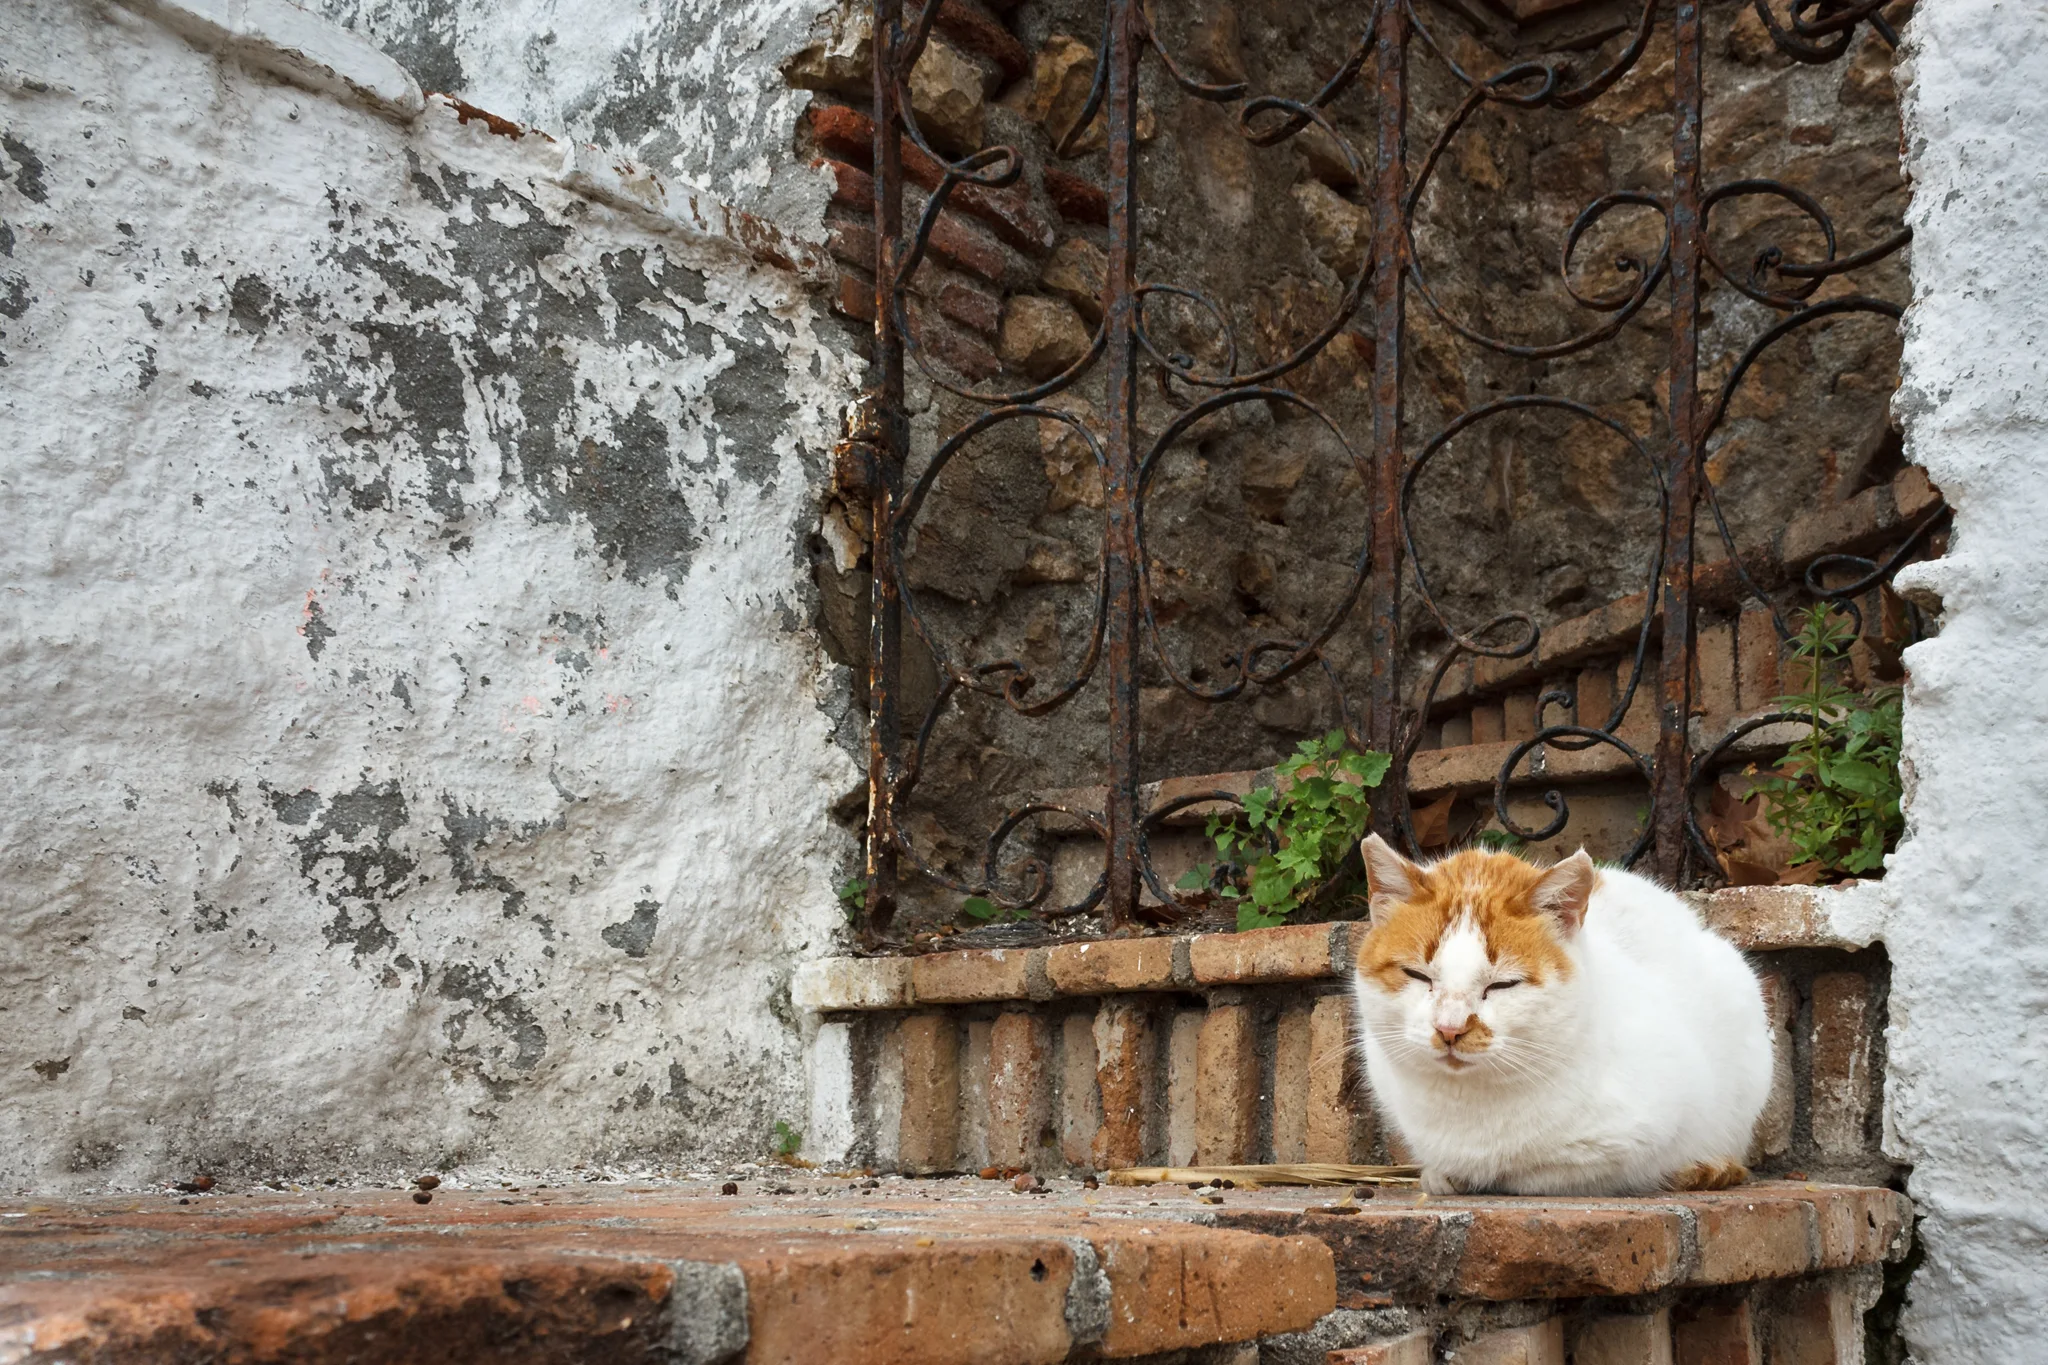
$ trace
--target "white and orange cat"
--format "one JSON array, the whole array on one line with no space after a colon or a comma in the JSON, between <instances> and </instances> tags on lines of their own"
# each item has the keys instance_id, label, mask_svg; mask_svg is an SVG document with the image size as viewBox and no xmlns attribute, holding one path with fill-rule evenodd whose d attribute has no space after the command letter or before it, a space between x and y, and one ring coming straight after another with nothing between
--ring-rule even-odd
<instances>
[{"instance_id":1,"label":"white and orange cat","mask_svg":"<svg viewBox=\"0 0 2048 1365\"><path fill-rule=\"evenodd\" d=\"M1771 1084L1772 1052L1759 982L1738 950L1706 929L1683 899L1643 877L1595 865L1582 850L1549 870L1508 854L1468 851L1419 867L1374 835L1364 843L1372 927L1358 954L1354 987L1364 1059L1375 1100L1416 1154L1425 1190L1437 1193L1612 1194L1722 1187L1748 1178L1742 1161Z\"/></svg>"}]
</instances>

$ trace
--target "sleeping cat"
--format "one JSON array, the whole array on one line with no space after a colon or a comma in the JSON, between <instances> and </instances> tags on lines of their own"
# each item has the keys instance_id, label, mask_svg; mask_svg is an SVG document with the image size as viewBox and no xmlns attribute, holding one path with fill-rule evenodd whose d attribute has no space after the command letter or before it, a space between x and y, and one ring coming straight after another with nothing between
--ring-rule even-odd
<instances>
[{"instance_id":1,"label":"sleeping cat","mask_svg":"<svg viewBox=\"0 0 2048 1365\"><path fill-rule=\"evenodd\" d=\"M1358 954L1354 990L1365 1063L1376 1101L1417 1155L1425 1189L1435 1193L1608 1194L1725 1187L1748 1178L1742 1161L1771 1083L1772 1051L1759 983L1738 950L1703 927L1684 900L1643 877L1595 865L1583 851L1546 870L1508 854L1466 851L1424 868L1404 858L1375 835L1364 842L1372 927Z\"/></svg>"}]
</instances>

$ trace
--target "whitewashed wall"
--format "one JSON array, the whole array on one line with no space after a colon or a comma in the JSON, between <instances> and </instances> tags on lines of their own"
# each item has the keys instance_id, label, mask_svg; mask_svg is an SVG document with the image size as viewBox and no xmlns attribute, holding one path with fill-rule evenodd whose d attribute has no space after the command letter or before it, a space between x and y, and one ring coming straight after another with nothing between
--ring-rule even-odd
<instances>
[{"instance_id":1,"label":"whitewashed wall","mask_svg":"<svg viewBox=\"0 0 2048 1365\"><path fill-rule=\"evenodd\" d=\"M0 1188L131 1184L206 1168L252 1175L369 1172L471 1161L539 1166L763 1154L772 1122L803 1117L802 1041L785 982L797 958L828 951L839 917L830 887L852 851L826 807L857 784L843 697L809 631L803 551L826 452L859 370L801 280L706 237L562 189L565 142L499 135L433 102L410 123L219 58L130 10L86 0L8 0L0 20L0 868Z\"/></svg>"},{"instance_id":2,"label":"whitewashed wall","mask_svg":"<svg viewBox=\"0 0 2048 1365\"><path fill-rule=\"evenodd\" d=\"M1911 1282L1904 1334L1920 1365L2036 1365L2048 1357L2048 897L2043 897L2042 848L2048 828L2048 8L2028 0L1924 0L1911 23L1906 71L1907 165L1912 176L1913 290L1899 403L1911 458L1925 466L1958 511L1953 552L1904 581L1945 604L1941 636L1909 652L1910 837L1887 867L1885 939L1892 958L1889 1108L1894 1152L1909 1162L1925 1261Z\"/></svg>"}]
</instances>

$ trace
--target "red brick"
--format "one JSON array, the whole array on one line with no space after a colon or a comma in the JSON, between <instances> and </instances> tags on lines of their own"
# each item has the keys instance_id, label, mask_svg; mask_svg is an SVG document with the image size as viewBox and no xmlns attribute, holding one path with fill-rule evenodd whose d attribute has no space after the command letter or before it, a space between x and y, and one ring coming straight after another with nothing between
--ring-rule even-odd
<instances>
[{"instance_id":1,"label":"red brick","mask_svg":"<svg viewBox=\"0 0 2048 1365\"><path fill-rule=\"evenodd\" d=\"M1761 1326L1768 1365L1862 1365L1864 1346L1861 1316L1857 1311L1850 1285L1838 1278L1807 1281L1787 1288L1765 1316Z\"/></svg>"},{"instance_id":2,"label":"red brick","mask_svg":"<svg viewBox=\"0 0 2048 1365\"><path fill-rule=\"evenodd\" d=\"M1732 1303L1682 1306L1673 1313L1673 1353L1675 1365L1762 1365L1762 1358L1757 1351L1750 1307L1746 1300Z\"/></svg>"},{"instance_id":3,"label":"red brick","mask_svg":"<svg viewBox=\"0 0 2048 1365\"><path fill-rule=\"evenodd\" d=\"M1457 1348L1455 1358L1459 1365L1566 1365L1562 1319L1551 1318L1539 1323L1490 1333Z\"/></svg>"},{"instance_id":4,"label":"red brick","mask_svg":"<svg viewBox=\"0 0 2048 1365\"><path fill-rule=\"evenodd\" d=\"M1092 1143L1093 1163L1099 1169L1132 1168L1143 1160L1148 1101L1156 1064L1156 1041L1147 1014L1126 1002L1105 1001L1096 1013L1093 1030L1097 1062L1096 1078L1101 1100L1102 1123Z\"/></svg>"},{"instance_id":5,"label":"red brick","mask_svg":"<svg viewBox=\"0 0 2048 1365\"><path fill-rule=\"evenodd\" d=\"M906 1018L899 1027L903 1058L903 1099L898 1141L899 1161L905 1171L917 1173L951 1170L957 1164L960 1099L960 1076L957 1027L945 1015L927 1014Z\"/></svg>"},{"instance_id":6,"label":"red brick","mask_svg":"<svg viewBox=\"0 0 2048 1365\"><path fill-rule=\"evenodd\" d=\"M1098 1082L1099 1059L1094 1034L1094 1016L1078 1012L1062 1019L1060 1044L1061 1078L1060 1150L1063 1161L1072 1168L1087 1168L1094 1165L1094 1146L1101 1127L1102 1115Z\"/></svg>"},{"instance_id":7,"label":"red brick","mask_svg":"<svg viewBox=\"0 0 2048 1365\"><path fill-rule=\"evenodd\" d=\"M951 209L941 214L934 224L928 242L931 257L985 280L1000 283L1007 281L1018 282L1029 278L1030 273L1015 265L1000 243L987 231L965 220Z\"/></svg>"},{"instance_id":8,"label":"red brick","mask_svg":"<svg viewBox=\"0 0 2048 1365\"><path fill-rule=\"evenodd\" d=\"M946 213L961 212L987 224L999 239L1036 257L1049 253L1057 239L1056 230L1019 185L996 189L961 183L949 195ZM873 122L866 114L841 106L814 106L807 114L812 134L820 149L858 168L872 167ZM929 191L940 185L945 168L907 141L902 146L902 164L905 180ZM906 203L906 217L914 223L916 207ZM868 190L868 203L872 204L872 188Z\"/></svg>"},{"instance_id":9,"label":"red brick","mask_svg":"<svg viewBox=\"0 0 2048 1365\"><path fill-rule=\"evenodd\" d=\"M1538 732L1538 694L1530 691L1506 696L1502 702L1503 726L1503 739L1517 742L1531 738Z\"/></svg>"},{"instance_id":10,"label":"red brick","mask_svg":"<svg viewBox=\"0 0 2048 1365\"><path fill-rule=\"evenodd\" d=\"M1433 1365L1433 1333L1415 1332L1391 1341L1328 1352L1325 1358L1326 1365Z\"/></svg>"},{"instance_id":11,"label":"red brick","mask_svg":"<svg viewBox=\"0 0 2048 1365\"><path fill-rule=\"evenodd\" d=\"M1857 973L1841 972L1817 975L1812 984L1811 1086L1811 1120L1814 1139L1823 1154L1848 1157L1863 1152L1874 1095L1868 980Z\"/></svg>"},{"instance_id":12,"label":"red brick","mask_svg":"<svg viewBox=\"0 0 2048 1365\"><path fill-rule=\"evenodd\" d=\"M986 335L994 335L1000 323L1002 303L992 292L950 280L938 291L937 304L941 313Z\"/></svg>"},{"instance_id":13,"label":"red brick","mask_svg":"<svg viewBox=\"0 0 2048 1365\"><path fill-rule=\"evenodd\" d=\"M845 162L827 159L821 162L833 177L833 189L830 197L832 203L872 216L875 206L873 178L867 172Z\"/></svg>"},{"instance_id":14,"label":"red brick","mask_svg":"<svg viewBox=\"0 0 2048 1365\"><path fill-rule=\"evenodd\" d=\"M1346 1069L1352 1065L1350 1004L1346 995L1336 994L1317 997L1311 1016L1308 1094L1305 1109L1305 1159L1312 1162L1347 1163L1365 1158L1371 1146L1369 1131L1346 1102L1345 1089Z\"/></svg>"},{"instance_id":15,"label":"red brick","mask_svg":"<svg viewBox=\"0 0 2048 1365\"><path fill-rule=\"evenodd\" d=\"M817 146L837 159L865 168L872 167L874 124L869 116L849 107L814 104L806 111L806 119Z\"/></svg>"},{"instance_id":16,"label":"red brick","mask_svg":"<svg viewBox=\"0 0 2048 1365\"><path fill-rule=\"evenodd\" d=\"M1736 656L1737 660L1736 703L1738 711L1747 712L1772 708L1781 689L1778 674L1780 641L1772 615L1764 607L1743 610L1737 622Z\"/></svg>"},{"instance_id":17,"label":"red brick","mask_svg":"<svg viewBox=\"0 0 2048 1365\"><path fill-rule=\"evenodd\" d=\"M1167 1164L1188 1165L1197 1160L1199 1045L1205 1013L1197 1008L1173 1013L1165 1043L1166 1089L1165 1142Z\"/></svg>"},{"instance_id":18,"label":"red brick","mask_svg":"<svg viewBox=\"0 0 2048 1365\"><path fill-rule=\"evenodd\" d=\"M1283 1010L1276 1026L1270 1106L1272 1159L1278 1163L1299 1163L1307 1160L1307 1115L1312 1081L1313 1029L1311 1006L1299 1003Z\"/></svg>"},{"instance_id":19,"label":"red brick","mask_svg":"<svg viewBox=\"0 0 2048 1365\"><path fill-rule=\"evenodd\" d=\"M1111 1282L1110 1327L1100 1346L1101 1355L1118 1357L1167 1352L1217 1342L1249 1341L1260 1335L1306 1328L1336 1307L1335 1266L1330 1248L1311 1236L1274 1238L1204 1229L1198 1237L1192 1229L1161 1227L1151 1236L1126 1236L1097 1249Z\"/></svg>"},{"instance_id":20,"label":"red brick","mask_svg":"<svg viewBox=\"0 0 2048 1365\"><path fill-rule=\"evenodd\" d=\"M1694 694L1692 700L1693 711L1719 722L1730 718L1737 710L1737 683L1735 626L1731 621L1698 626L1696 633Z\"/></svg>"},{"instance_id":21,"label":"red brick","mask_svg":"<svg viewBox=\"0 0 2048 1365\"><path fill-rule=\"evenodd\" d=\"M846 316L865 323L873 323L877 314L874 282L863 272L848 268L839 271L833 305L836 311Z\"/></svg>"},{"instance_id":22,"label":"red brick","mask_svg":"<svg viewBox=\"0 0 2048 1365\"><path fill-rule=\"evenodd\" d=\"M1106 192L1102 187L1077 175L1054 166L1046 166L1043 170L1043 179L1048 196L1061 216L1071 222L1108 226L1108 200Z\"/></svg>"},{"instance_id":23,"label":"red brick","mask_svg":"<svg viewBox=\"0 0 2048 1365\"><path fill-rule=\"evenodd\" d=\"M1069 995L1090 995L1167 989L1173 985L1173 940L1164 936L1056 945L1047 952L1047 973L1057 991Z\"/></svg>"},{"instance_id":24,"label":"red brick","mask_svg":"<svg viewBox=\"0 0 2048 1365\"><path fill-rule=\"evenodd\" d=\"M1045 1163L1040 1159L1040 1135L1049 1122L1050 1076L1048 1065L1049 1046L1044 1022L1035 1014L1012 1010L997 1017L991 1030L988 1087L988 1161L994 1166L1028 1168Z\"/></svg>"},{"instance_id":25,"label":"red brick","mask_svg":"<svg viewBox=\"0 0 2048 1365\"><path fill-rule=\"evenodd\" d=\"M1027 975L1028 951L1019 949L986 949L935 953L915 958L910 969L913 998L920 1004L982 1002L1028 998Z\"/></svg>"},{"instance_id":26,"label":"red brick","mask_svg":"<svg viewBox=\"0 0 2048 1365\"><path fill-rule=\"evenodd\" d=\"M871 272L876 262L876 239L873 230L865 223L840 218L828 220L828 251L837 261Z\"/></svg>"},{"instance_id":27,"label":"red brick","mask_svg":"<svg viewBox=\"0 0 2048 1365\"><path fill-rule=\"evenodd\" d=\"M1204 1165L1242 1164L1256 1161L1259 1073L1255 1014L1249 1005L1212 1004L1202 1019L1197 1046L1196 1079L1195 1161Z\"/></svg>"},{"instance_id":28,"label":"red brick","mask_svg":"<svg viewBox=\"0 0 2048 1365\"><path fill-rule=\"evenodd\" d=\"M1647 1314L1619 1314L1592 1318L1582 1323L1571 1346L1571 1365L1672 1365L1669 1309Z\"/></svg>"},{"instance_id":29,"label":"red brick","mask_svg":"<svg viewBox=\"0 0 2048 1365\"><path fill-rule=\"evenodd\" d=\"M1612 716L1617 697L1616 688L1616 668L1612 663L1586 667L1579 672L1576 685L1578 725L1589 728L1601 728L1607 725Z\"/></svg>"},{"instance_id":30,"label":"red brick","mask_svg":"<svg viewBox=\"0 0 2048 1365\"><path fill-rule=\"evenodd\" d=\"M1505 736L1503 707L1497 702L1476 704L1471 711L1472 744L1489 744L1503 741Z\"/></svg>"},{"instance_id":31,"label":"red brick","mask_svg":"<svg viewBox=\"0 0 2048 1365\"><path fill-rule=\"evenodd\" d=\"M999 372L1002 364L993 350L979 339L919 310L913 310L912 333L917 345L931 359L968 381L983 381Z\"/></svg>"},{"instance_id":32,"label":"red brick","mask_svg":"<svg viewBox=\"0 0 2048 1365\"><path fill-rule=\"evenodd\" d=\"M1195 980L1205 985L1239 983L1315 980L1331 976L1331 926L1324 924L1294 926L1197 936L1191 943L1190 958Z\"/></svg>"},{"instance_id":33,"label":"red brick","mask_svg":"<svg viewBox=\"0 0 2048 1365\"><path fill-rule=\"evenodd\" d=\"M992 16L975 0L943 0L934 22L935 26L965 52L985 57L1001 69L1005 82L1014 81L1025 74L1030 66L1030 57L1023 45L1001 22Z\"/></svg>"},{"instance_id":34,"label":"red brick","mask_svg":"<svg viewBox=\"0 0 2048 1365\"><path fill-rule=\"evenodd\" d=\"M1813 947L1858 947L1834 932L1824 898L1826 894L1814 888L1795 886L1728 887L1712 893L1704 899L1703 918L1709 927L1744 951L1767 951Z\"/></svg>"},{"instance_id":35,"label":"red brick","mask_svg":"<svg viewBox=\"0 0 2048 1365\"><path fill-rule=\"evenodd\" d=\"M1475 1210L1457 1273L1457 1292L1468 1296L1494 1300L1646 1294L1677 1279L1682 1251L1682 1223L1676 1212L1654 1208L1601 1207L1593 1209Z\"/></svg>"},{"instance_id":36,"label":"red brick","mask_svg":"<svg viewBox=\"0 0 2048 1365\"><path fill-rule=\"evenodd\" d=\"M1753 1132L1750 1160L1753 1166L1790 1150L1796 1106L1792 1027L1798 1013L1798 995L1790 978L1782 972L1763 973L1761 983L1773 1051L1772 1087Z\"/></svg>"},{"instance_id":37,"label":"red brick","mask_svg":"<svg viewBox=\"0 0 2048 1365\"><path fill-rule=\"evenodd\" d=\"M1683 1201L1694 1213L1699 1256L1689 1281L1700 1284L1725 1284L1802 1275L1815 1267L1814 1214L1806 1201L1737 1189L1722 1195L1689 1195Z\"/></svg>"}]
</instances>

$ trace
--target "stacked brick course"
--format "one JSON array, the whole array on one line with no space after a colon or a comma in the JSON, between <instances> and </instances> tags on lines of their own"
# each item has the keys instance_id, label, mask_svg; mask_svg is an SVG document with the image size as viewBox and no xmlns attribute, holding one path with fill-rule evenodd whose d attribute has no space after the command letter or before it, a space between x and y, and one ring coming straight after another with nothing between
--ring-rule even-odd
<instances>
[{"instance_id":1,"label":"stacked brick course","mask_svg":"<svg viewBox=\"0 0 2048 1365\"><path fill-rule=\"evenodd\" d=\"M924 1173L1001 1167L1061 1174L1151 1164L1398 1160L1400 1137L1379 1122L1351 1058L1347 978L1363 925L1336 923L1181 938L1162 937L934 953L911 959L845 959L804 965L794 987L797 1005L850 1032L863 1083L850 1084L855 1158ZM1880 950L1857 947L1830 928L1830 891L1795 888L1735 888L1695 897L1706 918L1759 964L1776 1045L1775 1084L1748 1156L1759 1171L1884 1183L1896 1172L1878 1146L1885 964Z\"/></svg>"}]
</instances>

